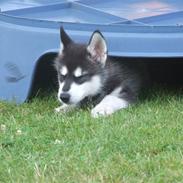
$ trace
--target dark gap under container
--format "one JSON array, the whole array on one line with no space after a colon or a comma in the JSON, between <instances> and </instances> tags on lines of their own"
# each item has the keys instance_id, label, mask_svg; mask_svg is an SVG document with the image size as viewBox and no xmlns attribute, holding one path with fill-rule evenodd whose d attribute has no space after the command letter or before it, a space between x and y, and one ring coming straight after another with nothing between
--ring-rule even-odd
<instances>
[{"instance_id":1,"label":"dark gap under container","mask_svg":"<svg viewBox=\"0 0 183 183\"><path fill-rule=\"evenodd\" d=\"M157 86L163 89L163 88L167 90L170 89L181 90L183 87L183 58L129 58L125 57L121 58L118 57L119 62L126 60L133 63L134 64L141 62L145 64L150 77L150 84L147 88L152 89L156 86ZM42 57L39 61L35 72L31 90L30 92L29 99L31 99L37 96L46 94L47 95L53 93L57 93L58 87L57 74L55 69L53 65L53 62L56 56L56 54L55 53L51 53Z\"/></svg>"}]
</instances>

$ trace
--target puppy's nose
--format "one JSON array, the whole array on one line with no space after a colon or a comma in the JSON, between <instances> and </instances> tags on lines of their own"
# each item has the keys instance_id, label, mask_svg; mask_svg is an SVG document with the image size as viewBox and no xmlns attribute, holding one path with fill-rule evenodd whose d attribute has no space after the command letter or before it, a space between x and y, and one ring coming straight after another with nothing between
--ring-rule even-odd
<instances>
[{"instance_id":1,"label":"puppy's nose","mask_svg":"<svg viewBox=\"0 0 183 183\"><path fill-rule=\"evenodd\" d=\"M70 98L70 95L67 93L63 93L60 95L60 99L65 103L68 103Z\"/></svg>"}]
</instances>

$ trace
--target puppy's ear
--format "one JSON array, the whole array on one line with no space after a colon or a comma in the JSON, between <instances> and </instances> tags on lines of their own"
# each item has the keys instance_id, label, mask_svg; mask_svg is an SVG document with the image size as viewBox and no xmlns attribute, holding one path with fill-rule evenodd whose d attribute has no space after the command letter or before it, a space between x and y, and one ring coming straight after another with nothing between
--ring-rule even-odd
<instances>
[{"instance_id":1,"label":"puppy's ear","mask_svg":"<svg viewBox=\"0 0 183 183\"><path fill-rule=\"evenodd\" d=\"M99 62L103 65L101 66L105 66L106 61L107 57L107 45L105 40L103 36L100 32L100 30L99 32L98 30L94 32L91 37L89 43L87 47L87 50L90 55L90 59L95 62Z\"/></svg>"},{"instance_id":2,"label":"puppy's ear","mask_svg":"<svg viewBox=\"0 0 183 183\"><path fill-rule=\"evenodd\" d=\"M68 44L69 46L72 42L73 43L72 39L70 38L63 28L62 26L60 29L60 38L63 45L63 49L68 47Z\"/></svg>"}]
</instances>

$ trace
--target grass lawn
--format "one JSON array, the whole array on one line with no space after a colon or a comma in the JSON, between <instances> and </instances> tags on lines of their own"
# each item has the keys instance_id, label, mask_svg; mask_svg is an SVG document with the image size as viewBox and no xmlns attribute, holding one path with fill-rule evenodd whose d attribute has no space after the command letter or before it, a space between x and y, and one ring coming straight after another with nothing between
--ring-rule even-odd
<instances>
[{"instance_id":1,"label":"grass lawn","mask_svg":"<svg viewBox=\"0 0 183 183\"><path fill-rule=\"evenodd\" d=\"M43 97L34 98L31 102L22 104L18 106L11 103L0 102L0 182L6 183L17 182L33 183L37 182L48 183L55 182L62 183L67 182L86 183L107 182L124 183L168 183L183 182L183 98L180 92L172 92L161 90L153 90L151 95L137 104L106 118L92 119L88 110L77 110L69 114L54 114L53 109L59 105L55 96Z\"/></svg>"}]
</instances>

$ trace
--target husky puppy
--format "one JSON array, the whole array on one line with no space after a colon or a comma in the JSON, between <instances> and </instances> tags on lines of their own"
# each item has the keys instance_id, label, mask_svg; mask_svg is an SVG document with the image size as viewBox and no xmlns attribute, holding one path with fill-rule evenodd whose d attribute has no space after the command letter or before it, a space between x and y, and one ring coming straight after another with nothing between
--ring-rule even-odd
<instances>
[{"instance_id":1,"label":"husky puppy","mask_svg":"<svg viewBox=\"0 0 183 183\"><path fill-rule=\"evenodd\" d=\"M140 90L142 85L142 81L141 74L138 67L133 65L134 64L124 61L118 61L111 58L107 55L107 45L105 39L99 30L95 31L91 36L90 40L88 44L79 44L74 42L66 33L62 27L60 30L61 42L63 46L58 55L55 61L55 67L57 71L58 75L59 90L58 91L58 99L62 104L60 107L56 108L56 112L66 112L76 107L81 105L86 102L93 102L95 105L91 112L91 117L96 117L109 115L121 109L127 108L128 106L136 101Z\"/></svg>"}]
</instances>

